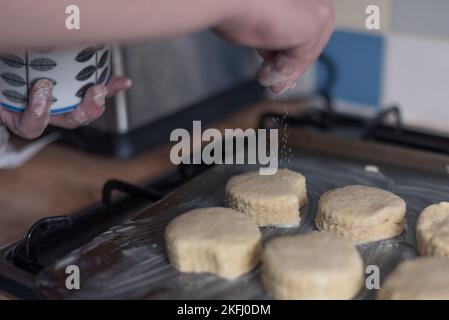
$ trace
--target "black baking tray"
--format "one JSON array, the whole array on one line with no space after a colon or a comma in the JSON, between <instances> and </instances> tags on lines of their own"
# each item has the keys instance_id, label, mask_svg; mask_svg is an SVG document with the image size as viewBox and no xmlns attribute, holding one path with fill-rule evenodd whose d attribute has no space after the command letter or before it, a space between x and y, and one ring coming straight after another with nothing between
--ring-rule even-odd
<instances>
[{"instance_id":1,"label":"black baking tray","mask_svg":"<svg viewBox=\"0 0 449 320\"><path fill-rule=\"evenodd\" d=\"M235 280L224 280L210 274L190 274L177 272L168 262L163 235L166 225L176 216L194 208L218 206L225 206L224 187L230 177L245 171L258 169L249 165L222 165L213 167L143 211L135 217L110 229L86 244L50 264L34 279L37 292L43 298L70 299L271 299L260 283L260 266L251 272ZM306 176L309 202L301 211L301 225L296 228L261 228L264 242L276 236L308 232L315 230L314 223L319 197L325 192L336 187L355 184L374 186L390 191L402 197L407 203L407 223L405 231L395 238L357 246L366 264L380 267L381 282L402 260L416 257L415 223L419 213L430 204L449 200L449 177L447 171L449 157L380 144L337 138L307 130L291 130L288 141L281 146L283 157L281 166L301 172ZM81 290L68 290L65 286L66 275L65 270L68 265L77 265L81 272ZM362 288L356 299L374 299L376 291Z\"/></svg>"}]
</instances>

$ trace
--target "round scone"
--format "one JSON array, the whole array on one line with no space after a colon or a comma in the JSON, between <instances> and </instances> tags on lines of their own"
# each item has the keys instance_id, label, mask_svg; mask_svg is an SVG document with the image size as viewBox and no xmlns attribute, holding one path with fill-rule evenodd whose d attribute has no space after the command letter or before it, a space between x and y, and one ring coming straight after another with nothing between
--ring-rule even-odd
<instances>
[{"instance_id":1,"label":"round scone","mask_svg":"<svg viewBox=\"0 0 449 320\"><path fill-rule=\"evenodd\" d=\"M234 278L248 272L256 266L260 260L261 244L261 233L253 221L241 213L228 208L213 207L193 210L179 216L169 223L165 232L165 237L169 260L174 267L182 272L209 272L225 278Z\"/></svg>"},{"instance_id":2,"label":"round scone","mask_svg":"<svg viewBox=\"0 0 449 320\"><path fill-rule=\"evenodd\" d=\"M418 250L421 255L434 255L449 258L449 202L443 202L429 206L423 210L418 219L416 231Z\"/></svg>"},{"instance_id":3,"label":"round scone","mask_svg":"<svg viewBox=\"0 0 449 320\"><path fill-rule=\"evenodd\" d=\"M258 171L254 172L248 172L231 178L227 183L225 190L226 198L229 206L245 214L255 221L260 226L297 226L300 221L300 214L299 209L307 203L306 182L305 177L299 173L286 169L279 169L275 175L260 175Z\"/></svg>"},{"instance_id":4,"label":"round scone","mask_svg":"<svg viewBox=\"0 0 449 320\"><path fill-rule=\"evenodd\" d=\"M313 232L306 234L278 237L268 243L262 255L262 281L268 292L276 299L351 299L358 293L363 282L363 262L358 252L352 243L336 235L325 232Z\"/></svg>"},{"instance_id":5,"label":"round scone","mask_svg":"<svg viewBox=\"0 0 449 320\"><path fill-rule=\"evenodd\" d=\"M377 298L383 300L449 300L449 259L438 257L421 257L416 259L401 262L397 268L386 278L377 295Z\"/></svg>"},{"instance_id":6,"label":"round scone","mask_svg":"<svg viewBox=\"0 0 449 320\"><path fill-rule=\"evenodd\" d=\"M405 224L406 204L403 199L390 192L377 188L358 185L353 185L331 190L325 193L319 200L318 209L316 220L316 225L318 229L335 233L342 236L351 241L358 243L368 242L391 238L398 235L403 231Z\"/></svg>"}]
</instances>

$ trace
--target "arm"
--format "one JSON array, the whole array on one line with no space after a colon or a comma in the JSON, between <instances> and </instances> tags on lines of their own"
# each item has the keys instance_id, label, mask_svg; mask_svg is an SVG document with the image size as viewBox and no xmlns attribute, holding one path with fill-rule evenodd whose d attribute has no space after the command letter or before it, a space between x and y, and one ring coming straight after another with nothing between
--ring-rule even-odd
<instances>
[{"instance_id":1,"label":"arm","mask_svg":"<svg viewBox=\"0 0 449 320\"><path fill-rule=\"evenodd\" d=\"M134 41L142 39L157 39L178 36L209 27L213 28L219 35L233 42L257 49L264 61L258 75L259 83L270 88L275 93L280 94L293 87L297 80L318 57L328 40L333 28L333 9L331 0L134 0L130 1L118 0L41 0L33 2L22 0L7 1L3 0L0 15L0 47L43 47L69 45L73 43L86 42ZM0 110L0 120L11 128L10 123L16 127L15 131L24 136L33 137L41 133L48 122L70 128L89 123L101 114L104 109L104 98L108 91L95 86L90 93L86 93L85 101L73 112L55 119L44 112L44 116L36 117L35 113L31 114L38 104L34 96L30 97L29 115L21 115L28 120L19 119L17 114L11 115L5 110ZM65 30L65 7L76 3L80 8L81 29L73 31ZM117 90L109 89L110 93L130 86L129 81L122 79L113 85ZM29 134L30 123L34 123L34 134ZM35 94L40 97L49 97L31 90L31 95ZM13 29L15 36L10 36ZM51 84L40 84L45 87ZM51 95L51 89L46 94Z\"/></svg>"},{"instance_id":2,"label":"arm","mask_svg":"<svg viewBox=\"0 0 449 320\"><path fill-rule=\"evenodd\" d=\"M31 3L27 0L3 0L0 16L0 47L39 47L67 45L72 43L89 42L133 41L143 39L157 39L182 35L202 29L212 27L222 36L234 42L258 49L264 59L270 62L264 64L259 77L262 84L280 87L280 91L289 85L293 85L296 80L318 56L328 39L333 28L333 9L331 0L134 0L130 1L118 0L41 0ZM66 14L64 9L71 4L79 5L81 26L80 30L66 30L65 25ZM14 29L14 36L10 35Z\"/></svg>"},{"instance_id":3,"label":"arm","mask_svg":"<svg viewBox=\"0 0 449 320\"><path fill-rule=\"evenodd\" d=\"M39 0L35 1L23 0L3 0L0 13L0 47L48 47L99 41L105 42L120 41L133 41L151 38L152 39L164 38L186 34L212 26L217 26L238 15L240 10L244 10L246 1L236 0L94 0ZM80 9L80 30L66 30L65 25L66 16L65 10L68 5L77 5Z\"/></svg>"}]
</instances>

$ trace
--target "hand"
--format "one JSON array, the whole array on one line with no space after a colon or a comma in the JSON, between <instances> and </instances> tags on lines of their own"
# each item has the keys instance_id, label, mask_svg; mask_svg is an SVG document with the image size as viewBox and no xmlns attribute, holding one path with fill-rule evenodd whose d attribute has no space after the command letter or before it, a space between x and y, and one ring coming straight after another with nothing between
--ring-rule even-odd
<instances>
[{"instance_id":1,"label":"hand","mask_svg":"<svg viewBox=\"0 0 449 320\"><path fill-rule=\"evenodd\" d=\"M0 125L2 124L15 134L25 138L31 139L39 137L44 131L48 124L64 128L71 129L87 125L101 116L105 109L105 99L114 95L120 91L128 89L131 85L131 81L125 77L114 77L109 82L107 86L99 85L95 85L88 89L81 104L78 105L76 109L69 113L51 116L50 114L53 85L51 81L44 79L38 81L30 90L28 98L28 105L23 113L18 113L0 108Z\"/></svg>"},{"instance_id":2,"label":"hand","mask_svg":"<svg viewBox=\"0 0 449 320\"><path fill-rule=\"evenodd\" d=\"M216 28L216 32L227 39L240 44L256 48L264 61L258 75L258 79L261 84L270 88L276 94L280 94L294 87L298 79L318 57L326 44L332 32L334 18L332 0L249 0L244 2L249 6L241 12L243 13Z\"/></svg>"}]
</instances>

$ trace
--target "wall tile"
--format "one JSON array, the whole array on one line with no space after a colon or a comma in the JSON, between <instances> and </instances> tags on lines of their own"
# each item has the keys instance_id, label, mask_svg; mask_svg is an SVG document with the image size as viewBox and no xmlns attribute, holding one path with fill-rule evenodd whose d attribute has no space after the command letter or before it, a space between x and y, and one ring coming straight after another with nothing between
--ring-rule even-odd
<instances>
[{"instance_id":1,"label":"wall tile","mask_svg":"<svg viewBox=\"0 0 449 320\"><path fill-rule=\"evenodd\" d=\"M381 96L382 62L383 58L384 37L376 34L370 34L342 31L335 31L324 52L332 59L337 68L337 79L335 89L332 93L333 97L340 100L345 100L355 104L374 106L378 106L380 102ZM318 64L317 83L319 89L327 77L324 67Z\"/></svg>"},{"instance_id":2,"label":"wall tile","mask_svg":"<svg viewBox=\"0 0 449 320\"><path fill-rule=\"evenodd\" d=\"M398 32L432 36L433 37L449 37L449 0L392 0L392 30Z\"/></svg>"},{"instance_id":3,"label":"wall tile","mask_svg":"<svg viewBox=\"0 0 449 320\"><path fill-rule=\"evenodd\" d=\"M403 111L405 124L411 125L423 128L429 128L449 133L449 41L430 39L420 37L392 34L387 37L386 44L386 58L383 105L398 104Z\"/></svg>"}]
</instances>

